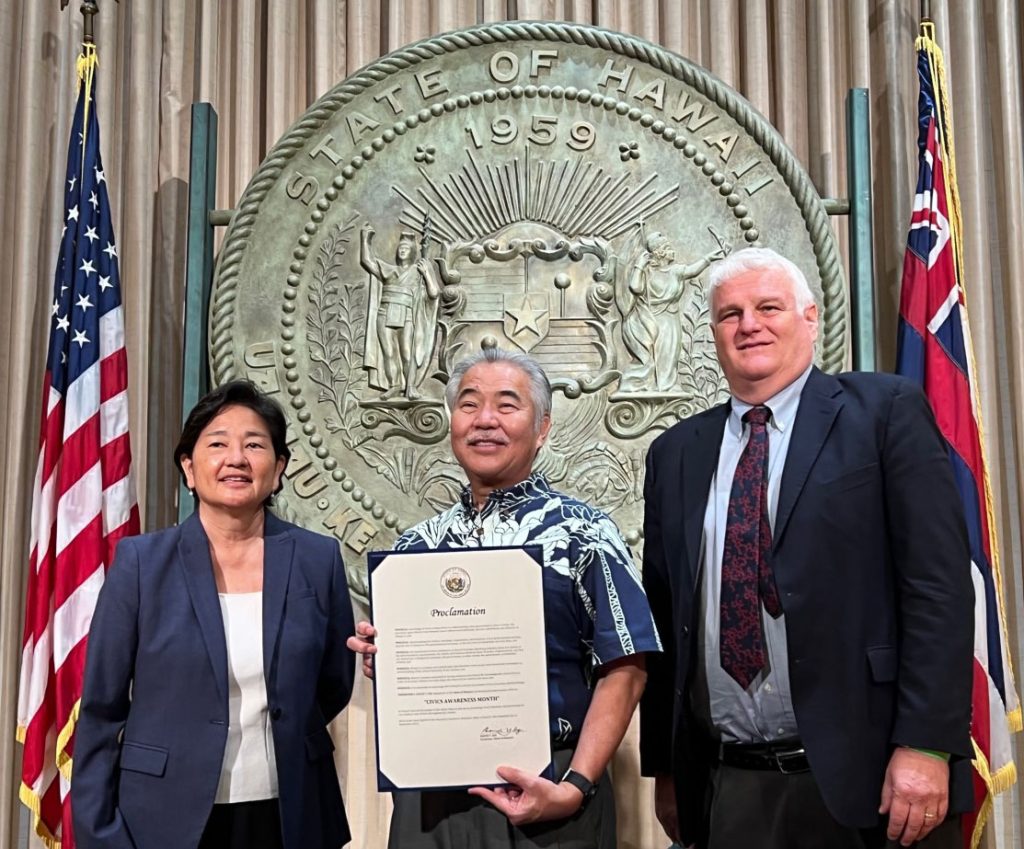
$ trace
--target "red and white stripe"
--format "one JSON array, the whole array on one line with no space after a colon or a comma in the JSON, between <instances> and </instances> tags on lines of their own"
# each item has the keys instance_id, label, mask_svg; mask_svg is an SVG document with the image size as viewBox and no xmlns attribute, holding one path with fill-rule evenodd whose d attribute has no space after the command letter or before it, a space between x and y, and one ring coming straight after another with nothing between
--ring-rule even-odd
<instances>
[{"instance_id":1,"label":"red and white stripe","mask_svg":"<svg viewBox=\"0 0 1024 849\"><path fill-rule=\"evenodd\" d=\"M131 466L128 419L127 370L122 310L120 306L100 317L100 359L70 384L65 398L53 389L47 372L38 464L33 489L30 566L18 710L19 738L25 742L22 798L44 822L69 822L66 814L74 729L82 684L87 636L97 598L119 539L139 532L139 515ZM62 842L65 849L72 845L69 833Z\"/></svg>"}]
</instances>

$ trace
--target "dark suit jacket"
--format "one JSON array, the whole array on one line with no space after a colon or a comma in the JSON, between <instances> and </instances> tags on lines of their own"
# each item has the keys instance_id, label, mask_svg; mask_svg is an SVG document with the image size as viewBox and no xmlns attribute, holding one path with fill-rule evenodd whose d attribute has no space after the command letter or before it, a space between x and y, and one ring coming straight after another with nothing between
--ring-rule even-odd
<instances>
[{"instance_id":1,"label":"dark suit jacket","mask_svg":"<svg viewBox=\"0 0 1024 849\"><path fill-rule=\"evenodd\" d=\"M792 696L800 736L827 808L839 822L851 827L876 826L885 770L893 747L904 745L953 753L951 811L970 810L972 800L969 770L973 623L973 592L966 527L945 446L923 393L914 384L893 375L854 373L831 376L813 369L804 388L782 476L773 539L772 564L785 614ZM648 659L648 683L641 707L641 755L644 774L674 773L684 839L704 843L709 767L714 745L698 733L688 713L699 621L698 579L705 509L730 406L725 404L678 423L652 443L646 469L644 583L666 652Z\"/></svg>"},{"instance_id":2,"label":"dark suit jacket","mask_svg":"<svg viewBox=\"0 0 1024 849\"><path fill-rule=\"evenodd\" d=\"M227 658L225 636L206 534L196 514L180 526L122 541L99 597L89 635L83 692L74 748L72 794L75 835L80 849L187 849L197 846L215 798L228 731ZM298 528L267 513L265 522L263 609L264 664L279 783L279 805L285 849L336 849L351 838L332 757L333 745L325 725L348 703L353 685L354 658L344 641L353 631L353 613L339 550L335 540Z\"/></svg>"}]
</instances>

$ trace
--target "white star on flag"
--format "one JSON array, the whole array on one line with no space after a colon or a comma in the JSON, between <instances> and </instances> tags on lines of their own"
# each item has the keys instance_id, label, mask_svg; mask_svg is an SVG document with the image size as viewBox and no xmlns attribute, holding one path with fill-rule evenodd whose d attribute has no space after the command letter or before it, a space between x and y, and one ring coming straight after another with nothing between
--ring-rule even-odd
<instances>
[{"instance_id":1,"label":"white star on flag","mask_svg":"<svg viewBox=\"0 0 1024 849\"><path fill-rule=\"evenodd\" d=\"M75 331L74 336L72 340L73 343L78 343L81 349L84 345L89 343L90 340L86 336L84 331Z\"/></svg>"},{"instance_id":2,"label":"white star on flag","mask_svg":"<svg viewBox=\"0 0 1024 849\"><path fill-rule=\"evenodd\" d=\"M88 295L81 295L78 299L76 306L81 308L86 311L93 306L90 299Z\"/></svg>"},{"instance_id":3,"label":"white star on flag","mask_svg":"<svg viewBox=\"0 0 1024 849\"><path fill-rule=\"evenodd\" d=\"M76 183L77 177L73 176L68 182L69 182L69 191L73 191Z\"/></svg>"},{"instance_id":4,"label":"white star on flag","mask_svg":"<svg viewBox=\"0 0 1024 849\"><path fill-rule=\"evenodd\" d=\"M103 171L98 168L94 168L97 184L102 184L105 180L105 176Z\"/></svg>"},{"instance_id":5,"label":"white star on flag","mask_svg":"<svg viewBox=\"0 0 1024 849\"><path fill-rule=\"evenodd\" d=\"M107 247L103 251L103 253L106 253L110 259L114 259L118 256L116 248L114 244L109 241Z\"/></svg>"},{"instance_id":6,"label":"white star on flag","mask_svg":"<svg viewBox=\"0 0 1024 849\"><path fill-rule=\"evenodd\" d=\"M85 259L82 264L81 268L79 270L85 273L87 277L92 273L96 273L96 269L93 265L91 260Z\"/></svg>"},{"instance_id":7,"label":"white star on flag","mask_svg":"<svg viewBox=\"0 0 1024 849\"><path fill-rule=\"evenodd\" d=\"M98 280L98 286L101 291L106 291L107 288L111 288L113 285L110 280L110 276L100 276Z\"/></svg>"},{"instance_id":8,"label":"white star on flag","mask_svg":"<svg viewBox=\"0 0 1024 849\"><path fill-rule=\"evenodd\" d=\"M77 205L68 209L68 215L67 220L73 220L77 221L79 217L79 213Z\"/></svg>"},{"instance_id":9,"label":"white star on flag","mask_svg":"<svg viewBox=\"0 0 1024 849\"><path fill-rule=\"evenodd\" d=\"M59 316L58 318L57 325L58 329L65 332L68 328L70 323L66 316Z\"/></svg>"},{"instance_id":10,"label":"white star on flag","mask_svg":"<svg viewBox=\"0 0 1024 849\"><path fill-rule=\"evenodd\" d=\"M95 228L91 226L88 226L85 234L85 238L89 239L90 242L95 242L98 238L98 236Z\"/></svg>"},{"instance_id":11,"label":"white star on flag","mask_svg":"<svg viewBox=\"0 0 1024 849\"><path fill-rule=\"evenodd\" d=\"M89 202L92 206L95 211L98 208L99 202L97 195L93 191L89 198Z\"/></svg>"},{"instance_id":12,"label":"white star on flag","mask_svg":"<svg viewBox=\"0 0 1024 849\"><path fill-rule=\"evenodd\" d=\"M59 303L56 299L52 306L52 315L57 315L59 311Z\"/></svg>"}]
</instances>

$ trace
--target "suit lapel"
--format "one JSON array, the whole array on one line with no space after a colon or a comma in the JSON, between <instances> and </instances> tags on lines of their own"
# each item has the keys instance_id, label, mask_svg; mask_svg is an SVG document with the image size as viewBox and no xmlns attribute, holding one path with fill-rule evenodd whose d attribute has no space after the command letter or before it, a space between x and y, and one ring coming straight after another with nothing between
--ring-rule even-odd
<instances>
[{"instance_id":1,"label":"suit lapel","mask_svg":"<svg viewBox=\"0 0 1024 849\"><path fill-rule=\"evenodd\" d=\"M717 465L724 430L731 406L727 403L713 408L706 414L696 419L681 452L682 466L680 473L684 519L685 556L690 570L690 586L695 586L699 571L701 542L703 538L703 527L710 487Z\"/></svg>"},{"instance_id":2,"label":"suit lapel","mask_svg":"<svg viewBox=\"0 0 1024 849\"><path fill-rule=\"evenodd\" d=\"M226 643L223 622L210 554L209 542L198 516L198 512L194 512L180 527L178 554L192 605L196 615L209 657L219 692L226 705L228 697Z\"/></svg>"},{"instance_id":3,"label":"suit lapel","mask_svg":"<svg viewBox=\"0 0 1024 849\"><path fill-rule=\"evenodd\" d=\"M843 405L840 386L833 376L824 374L814 367L802 392L792 435L790 441L781 483L773 538L773 548L777 548L811 469L821 450L839 411Z\"/></svg>"},{"instance_id":4,"label":"suit lapel","mask_svg":"<svg viewBox=\"0 0 1024 849\"><path fill-rule=\"evenodd\" d=\"M282 619L294 550L294 542L286 523L267 512L265 520L263 590L263 655L265 677L269 687L272 678L273 662L280 637Z\"/></svg>"}]
</instances>

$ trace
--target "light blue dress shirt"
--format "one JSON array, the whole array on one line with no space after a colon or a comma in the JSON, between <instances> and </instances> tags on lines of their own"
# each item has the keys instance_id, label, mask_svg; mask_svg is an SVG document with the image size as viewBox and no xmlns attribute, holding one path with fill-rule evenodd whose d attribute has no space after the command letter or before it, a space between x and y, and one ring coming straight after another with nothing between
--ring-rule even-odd
<instances>
[{"instance_id":1,"label":"light blue dress shirt","mask_svg":"<svg viewBox=\"0 0 1024 849\"><path fill-rule=\"evenodd\" d=\"M745 690L721 667L719 649L721 572L729 503L734 473L749 438L749 428L741 419L752 406L734 397L723 435L716 472L712 480L704 522L702 595L703 647L712 725L720 733L722 742L757 743L796 738L798 734L790 690L785 616L774 619L761 608L768 666ZM803 388L811 371L809 367L799 378L766 402L772 414L768 424L768 512L773 532L783 471Z\"/></svg>"}]
</instances>

